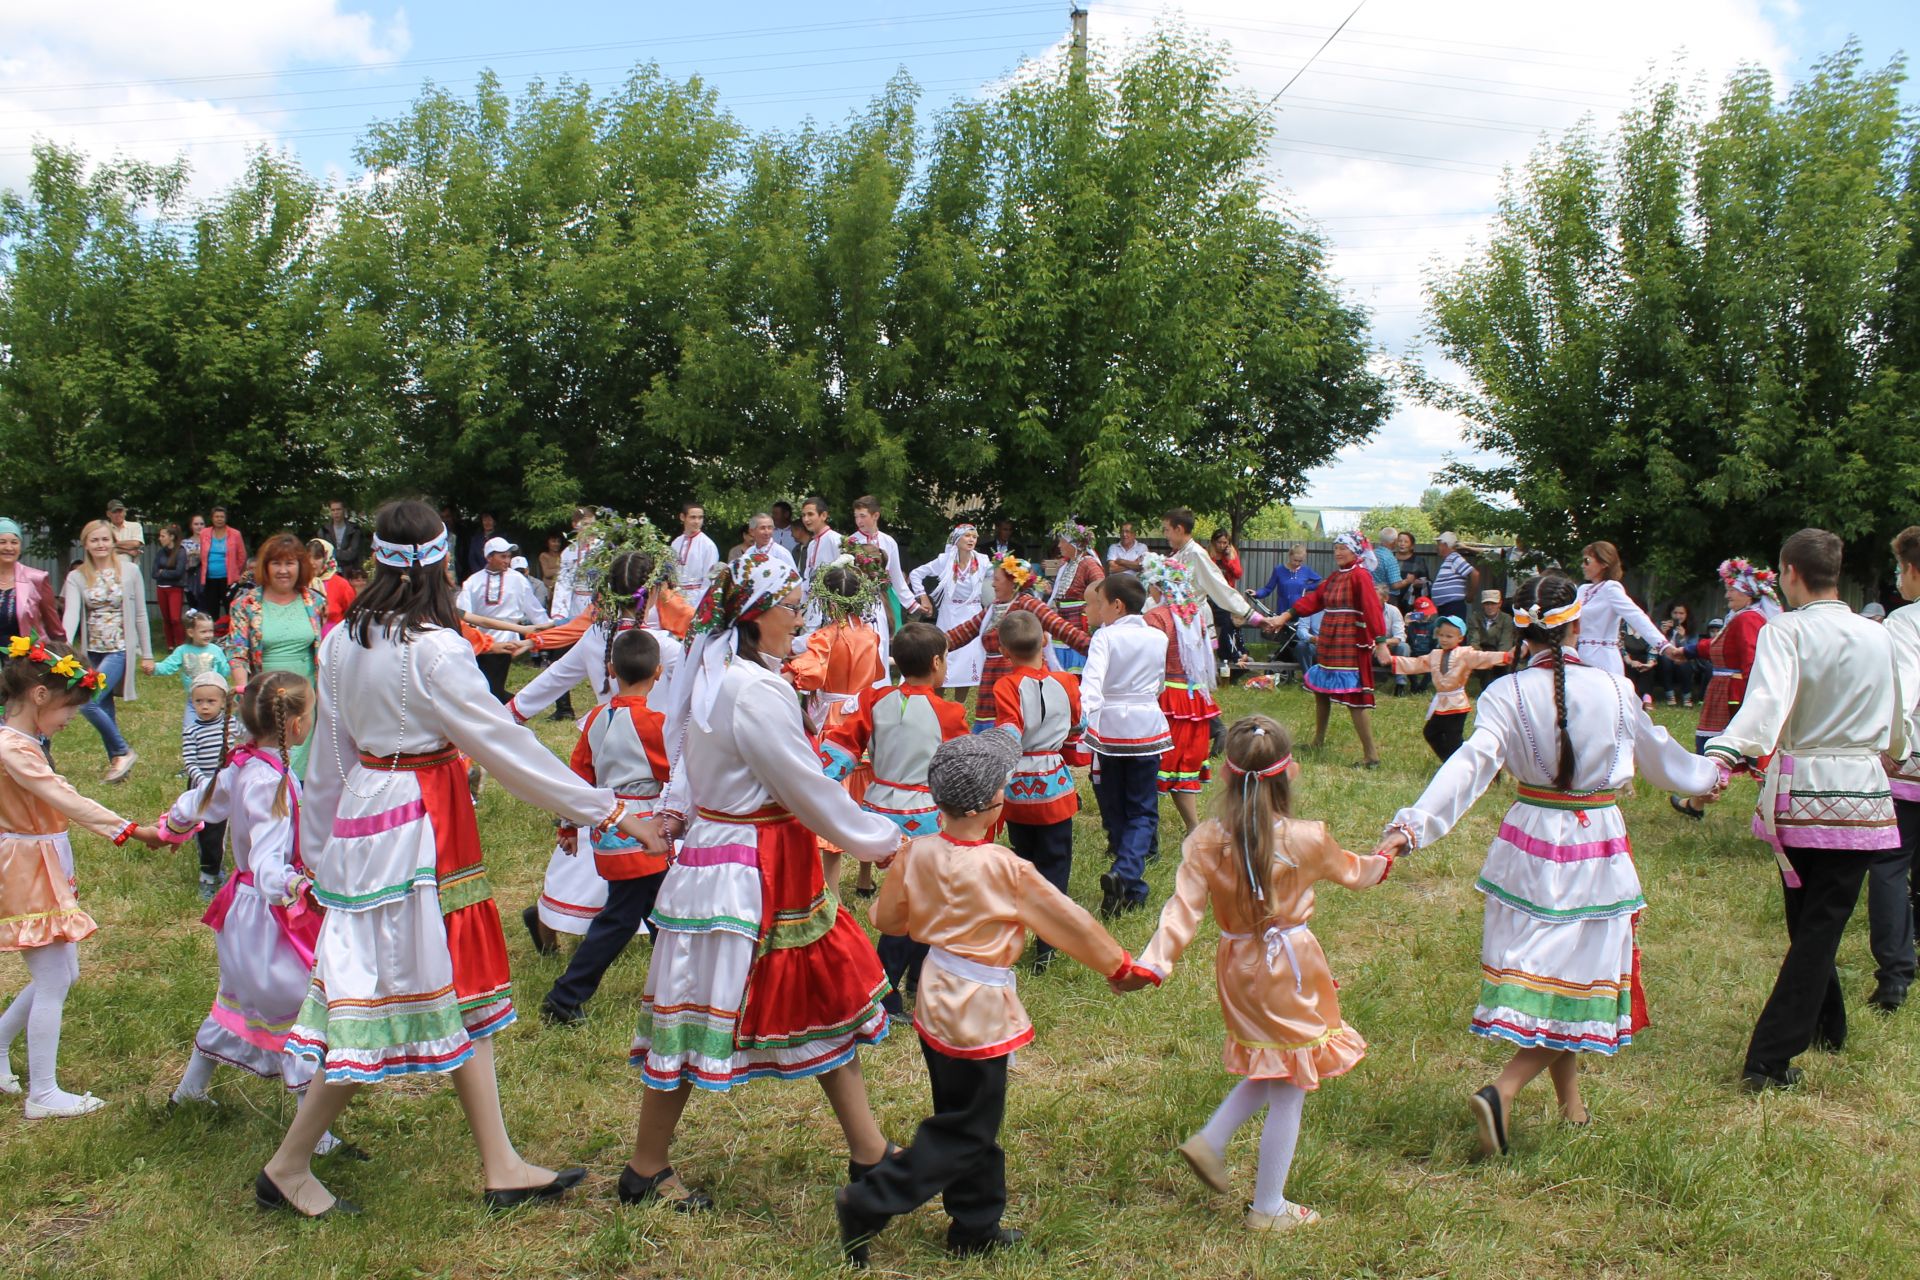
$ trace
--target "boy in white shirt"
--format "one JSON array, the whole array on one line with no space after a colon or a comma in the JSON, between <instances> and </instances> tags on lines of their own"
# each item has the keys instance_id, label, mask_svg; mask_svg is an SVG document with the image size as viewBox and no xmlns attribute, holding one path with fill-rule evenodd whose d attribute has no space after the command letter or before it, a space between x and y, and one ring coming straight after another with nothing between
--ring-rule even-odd
<instances>
[{"instance_id":1,"label":"boy in white shirt","mask_svg":"<svg viewBox=\"0 0 1920 1280\"><path fill-rule=\"evenodd\" d=\"M683 503L679 515L684 531L670 543L676 562L676 584L684 598L697 610L708 588L710 577L719 560L719 552L715 543L703 532L705 515L701 502L690 500Z\"/></svg>"},{"instance_id":2,"label":"boy in white shirt","mask_svg":"<svg viewBox=\"0 0 1920 1280\"><path fill-rule=\"evenodd\" d=\"M1165 677L1168 643L1166 634L1148 625L1142 616L1148 594L1137 576L1125 573L1108 576L1087 591L1086 617L1096 627L1080 679L1086 746L1094 755L1092 775L1102 821L1115 857L1113 869L1101 876L1102 916L1144 908L1148 900L1143 868L1159 827L1159 758L1172 744L1169 724L1159 704Z\"/></svg>"},{"instance_id":3,"label":"boy in white shirt","mask_svg":"<svg viewBox=\"0 0 1920 1280\"><path fill-rule=\"evenodd\" d=\"M485 566L465 581L458 598L462 611L533 626L547 626L553 621L538 598L528 577L510 565L517 548L503 537L494 536L484 544ZM497 701L508 702L507 680L513 654L496 650L475 657ZM484 633L497 643L519 639L514 633L488 629Z\"/></svg>"}]
</instances>

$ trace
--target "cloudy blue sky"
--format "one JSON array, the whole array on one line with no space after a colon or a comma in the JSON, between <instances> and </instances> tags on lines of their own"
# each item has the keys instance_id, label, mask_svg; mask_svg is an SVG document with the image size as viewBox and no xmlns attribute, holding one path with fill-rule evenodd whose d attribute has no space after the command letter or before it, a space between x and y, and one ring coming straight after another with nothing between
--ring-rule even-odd
<instances>
[{"instance_id":1,"label":"cloudy blue sky","mask_svg":"<svg viewBox=\"0 0 1920 1280\"><path fill-rule=\"evenodd\" d=\"M742 0L726 5L488 0L358 3L353 0L10 1L0 8L0 186L18 186L37 138L158 160L185 152L202 190L218 189L260 144L288 147L316 174L352 175L351 144L369 122L399 112L427 78L460 89L490 67L513 89L536 77L610 84L634 61L657 60L672 75L702 74L749 127L781 128L850 111L903 66L922 84L929 106L988 91L1024 59L1059 57L1068 21L1066 2L815 0L809 5ZM1422 269L1458 257L1483 236L1504 168L1584 117L1606 126L1649 75L1696 77L1710 87L1743 62L1790 78L1853 35L1876 66L1920 45L1920 6L1877 0L1803 4L1755 0L1617 0L1605 5L1549 0L1371 0L1282 99L1270 162L1282 199L1326 234L1343 286L1374 313L1377 340L1387 356L1420 358ZM1093 38L1122 45L1171 12L1229 46L1244 84L1263 99L1278 90L1352 7L1352 0L1188 0L1089 0ZM1361 506L1414 499L1461 441L1446 415L1404 405L1385 431L1310 477L1310 502Z\"/></svg>"}]
</instances>

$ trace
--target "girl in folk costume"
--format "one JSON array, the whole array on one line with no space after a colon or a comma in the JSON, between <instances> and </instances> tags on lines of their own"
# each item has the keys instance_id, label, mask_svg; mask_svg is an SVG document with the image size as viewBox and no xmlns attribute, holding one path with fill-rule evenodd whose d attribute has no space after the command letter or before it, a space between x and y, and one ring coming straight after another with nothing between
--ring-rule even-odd
<instances>
[{"instance_id":1,"label":"girl in folk costume","mask_svg":"<svg viewBox=\"0 0 1920 1280\"><path fill-rule=\"evenodd\" d=\"M473 806L465 793L461 754L471 755L513 795L597 830L612 824L662 855L667 849L654 822L629 815L612 791L591 787L556 759L493 699L464 639L446 566L449 534L431 506L404 500L384 507L375 517L374 575L320 651L313 769L301 801L300 845L326 913L316 942L313 982L288 1039L288 1048L319 1067L286 1136L254 1185L258 1203L316 1217L341 1205L310 1170L311 1151L361 1084L418 1073L449 1072L483 1161L485 1202L495 1209L561 1194L585 1175L578 1168L558 1173L529 1164L513 1149L500 1111L491 1037L515 1019L504 936L485 876Z\"/></svg>"},{"instance_id":2,"label":"girl in folk costume","mask_svg":"<svg viewBox=\"0 0 1920 1280\"><path fill-rule=\"evenodd\" d=\"M1349 853L1330 836L1324 824L1294 819L1290 810L1296 773L1288 731L1270 717L1255 715L1236 722L1225 735L1228 778L1217 816L1187 835L1173 895L1163 908L1158 929L1139 961L1139 968L1163 979L1190 945L1210 905L1222 936L1216 955L1217 990L1227 1029L1222 1059L1228 1072L1242 1077L1204 1127L1178 1149L1205 1185L1222 1194L1230 1190L1225 1154L1233 1133L1266 1106L1254 1198L1245 1224L1254 1231L1282 1231L1319 1221L1319 1214L1284 1197L1307 1093L1357 1065L1367 1051L1364 1039L1344 1021L1327 958L1309 926L1318 882L1328 881L1359 891L1385 881L1393 859ZM1116 987L1135 990L1143 980L1121 978Z\"/></svg>"},{"instance_id":3,"label":"girl in folk costume","mask_svg":"<svg viewBox=\"0 0 1920 1280\"><path fill-rule=\"evenodd\" d=\"M1725 590L1728 613L1718 636L1688 643L1690 657L1703 647L1712 664L1712 675L1706 691L1696 735L1696 752L1703 751L1706 742L1724 730L1744 700L1747 681L1751 672L1760 631L1771 618L1781 612L1774 573L1741 559L1728 559L1717 570Z\"/></svg>"},{"instance_id":4,"label":"girl in folk costume","mask_svg":"<svg viewBox=\"0 0 1920 1280\"><path fill-rule=\"evenodd\" d=\"M947 631L950 653L959 650L979 639L985 655L973 715L973 730L978 733L994 726L996 719L995 689L999 681L1013 670L1013 664L1000 648L997 626L1012 611L1030 612L1055 643L1055 649L1064 647L1079 655L1080 667L1091 638L1085 630L1042 602L1033 594L1034 570L1030 563L1009 555L994 567L992 603L974 618ZM1049 652L1049 666L1060 666ZM1069 763L1086 763L1083 757Z\"/></svg>"},{"instance_id":5,"label":"girl in folk costume","mask_svg":"<svg viewBox=\"0 0 1920 1280\"><path fill-rule=\"evenodd\" d=\"M1159 783L1161 794L1171 794L1188 835L1198 824L1197 796L1211 775L1208 763L1212 723L1221 715L1213 693L1217 672L1206 613L1194 595L1190 578L1183 564L1147 551L1140 576L1157 603L1145 612L1145 621L1168 636L1165 682L1159 701L1172 733L1172 747L1161 759Z\"/></svg>"},{"instance_id":6,"label":"girl in folk costume","mask_svg":"<svg viewBox=\"0 0 1920 1280\"><path fill-rule=\"evenodd\" d=\"M1617 548L1611 542L1599 541L1583 547L1581 565L1585 583L1578 588L1581 612L1580 660L1592 668L1617 674L1625 674L1619 638L1623 623L1648 645L1651 653L1676 658L1684 656L1683 651L1671 643L1655 622L1626 593L1620 582L1624 569Z\"/></svg>"},{"instance_id":7,"label":"girl in folk costume","mask_svg":"<svg viewBox=\"0 0 1920 1280\"><path fill-rule=\"evenodd\" d=\"M1085 628L1086 590L1105 577L1104 567L1093 551L1094 537L1089 527L1069 519L1054 535L1061 560L1047 602L1064 619L1075 626ZM1050 662L1062 670L1077 672L1084 668L1085 652L1070 645L1056 644Z\"/></svg>"},{"instance_id":8,"label":"girl in folk costume","mask_svg":"<svg viewBox=\"0 0 1920 1280\"><path fill-rule=\"evenodd\" d=\"M775 673L802 619L800 580L794 569L762 553L750 553L720 571L702 606L688 668L665 711L669 750L681 753L668 794L657 807L672 834L684 830L681 849L661 889L652 919L657 927L632 1054L646 1085L632 1158L618 1182L623 1204L668 1201L683 1212L711 1208L711 1201L682 1183L669 1164L670 1143L693 1086L722 1092L751 1079L818 1077L851 1147L852 1177L875 1165L889 1149L869 1109L857 1049L886 1034L885 979L872 944L824 883L817 839L824 836L862 861L889 859L908 839L887 817L864 812L822 772L793 689Z\"/></svg>"},{"instance_id":9,"label":"girl in folk costume","mask_svg":"<svg viewBox=\"0 0 1920 1280\"><path fill-rule=\"evenodd\" d=\"M180 796L164 819L164 836L182 844L206 823L224 823L231 838L234 870L202 918L215 931L220 983L213 1004L196 1035L191 1059L171 1101L212 1103L206 1090L217 1065L226 1063L301 1092L315 1075L312 1062L285 1052L285 1041L309 987L321 917L299 849L300 781L291 769L290 750L309 736L313 717L314 689L296 674L276 670L257 677L247 686L239 712L249 740L229 754L213 778ZM327 1131L316 1142L315 1154L325 1155L341 1144Z\"/></svg>"},{"instance_id":10,"label":"girl in folk costume","mask_svg":"<svg viewBox=\"0 0 1920 1280\"><path fill-rule=\"evenodd\" d=\"M919 608L935 617L936 625L949 632L980 614L991 591L993 568L984 556L977 554L978 532L975 526L966 522L953 527L944 556L917 567L909 577L916 586L931 576L939 579L930 599L925 593L919 597ZM966 690L980 685L985 658L985 648L977 636L970 644L949 651L946 689L964 699Z\"/></svg>"},{"instance_id":11,"label":"girl in folk costume","mask_svg":"<svg viewBox=\"0 0 1920 1280\"><path fill-rule=\"evenodd\" d=\"M1488 686L1481 696L1474 733L1438 771L1415 804L1398 812L1377 852L1392 856L1432 843L1456 825L1504 768L1520 786L1493 842L1475 887L1485 895L1481 991L1470 1029L1519 1046L1496 1082L1471 1095L1482 1155L1507 1152L1511 1106L1519 1090L1544 1070L1552 1077L1563 1117L1575 1125L1588 1121L1577 1080L1578 1054L1614 1054L1648 1023L1634 934L1645 903L1616 793L1640 769L1654 785L1683 795L1717 794L1726 776L1713 762L1689 753L1649 719L1626 677L1587 666L1576 655L1583 609L1572 583L1557 575L1530 579L1514 597L1516 632L1523 642L1522 669Z\"/></svg>"},{"instance_id":12,"label":"girl in folk costume","mask_svg":"<svg viewBox=\"0 0 1920 1280\"><path fill-rule=\"evenodd\" d=\"M1364 768L1377 768L1380 762L1371 731L1371 710L1374 706L1373 663L1375 646L1386 635L1386 623L1377 586L1364 560L1371 548L1363 534L1348 532L1338 535L1334 549L1335 571L1318 586L1299 598L1291 608L1263 625L1270 634L1282 631L1296 617L1321 615L1315 662L1303 676L1303 685L1316 696L1315 750L1323 746L1333 701L1348 706L1362 748Z\"/></svg>"},{"instance_id":13,"label":"girl in folk costume","mask_svg":"<svg viewBox=\"0 0 1920 1280\"><path fill-rule=\"evenodd\" d=\"M670 690L684 654L680 638L643 620L656 617L655 596L673 594L665 576L656 581L656 566L666 565L650 551L615 550L605 568L595 567L596 599L584 616L595 620L568 652L520 691L533 697L523 717L519 703L509 701L516 719L528 719L585 675L590 678L598 702L604 706L614 694L607 672L616 635L636 627L650 632L659 645L660 665L655 690ZM537 901L523 909L521 918L539 953L556 954L560 935L584 936L606 901L608 889L593 860L570 851L568 840L556 839ZM601 522L603 548L616 545L610 522Z\"/></svg>"},{"instance_id":14,"label":"girl in folk costume","mask_svg":"<svg viewBox=\"0 0 1920 1280\"><path fill-rule=\"evenodd\" d=\"M665 690L676 672L692 610L673 584L673 564L666 542L646 517L626 517L605 509L594 518L594 540L579 564L582 607L568 621L529 636L532 650L561 654L507 701L514 718L524 724L557 703L570 700L570 691L584 679L592 685L597 700L604 704L613 694L604 663L611 634L601 620L615 619L613 632L639 625L663 634L661 678L657 688ZM616 564L623 566L619 583L610 580Z\"/></svg>"},{"instance_id":15,"label":"girl in folk costume","mask_svg":"<svg viewBox=\"0 0 1920 1280\"><path fill-rule=\"evenodd\" d=\"M816 742L856 713L864 690L887 682L887 667L881 656L881 639L869 619L875 595L875 580L856 572L848 556L847 563L830 565L815 580L812 599L821 607L824 624L808 635L805 649L787 663L784 674L802 696L809 731ZM861 760L842 783L857 805L874 777L870 761ZM824 839L821 844L825 882L838 889L842 861L841 850ZM860 897L872 897L875 892L871 862L861 860L855 890Z\"/></svg>"},{"instance_id":16,"label":"girl in folk costume","mask_svg":"<svg viewBox=\"0 0 1920 1280\"><path fill-rule=\"evenodd\" d=\"M0 1093L19 1095L23 1089L8 1060L13 1042L26 1032L28 1072L24 1113L28 1120L85 1115L106 1104L91 1094L74 1095L59 1088L57 1059L65 997L78 975L77 943L95 932L97 925L78 903L69 821L122 845L131 837L157 848L162 840L153 827L135 825L79 794L49 764L41 742L66 726L89 699L106 687L106 680L63 649L25 635L9 639L0 669L0 698L6 718L0 726L0 951L21 952L30 980L0 1017Z\"/></svg>"}]
</instances>

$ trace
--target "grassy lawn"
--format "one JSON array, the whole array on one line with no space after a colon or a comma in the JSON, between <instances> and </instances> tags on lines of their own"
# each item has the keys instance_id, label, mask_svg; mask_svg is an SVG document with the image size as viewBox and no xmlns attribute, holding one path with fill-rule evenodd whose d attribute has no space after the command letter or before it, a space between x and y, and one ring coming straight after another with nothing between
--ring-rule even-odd
<instances>
[{"instance_id":1,"label":"grassy lawn","mask_svg":"<svg viewBox=\"0 0 1920 1280\"><path fill-rule=\"evenodd\" d=\"M1840 956L1854 1032L1843 1054L1807 1054L1801 1091L1754 1100L1736 1089L1741 1052L1784 945L1776 874L1762 847L1746 835L1751 783L1694 828L1648 791L1625 803L1650 906L1641 931L1654 1024L1631 1049L1586 1075L1591 1128L1560 1128L1544 1078L1520 1099L1511 1159L1474 1166L1466 1094L1490 1080L1506 1051L1466 1032L1477 989L1481 901L1470 885L1511 791L1503 781L1452 837L1404 862L1385 886L1365 896L1326 887L1314 927L1330 954L1348 1018L1373 1045L1366 1062L1311 1097L1289 1196L1328 1215L1324 1226L1276 1241L1248 1237L1239 1218L1251 1191L1257 1125L1235 1143L1236 1197L1206 1194L1171 1150L1225 1094L1209 926L1165 989L1122 998L1069 961L1019 983L1040 1038L1019 1056L1005 1131L1011 1195L1008 1223L1027 1230L1034 1247L989 1263L946 1260L937 1205L899 1222L873 1250L878 1272L1008 1276L1795 1276L1906 1274L1920 1229L1920 1007L1886 1020L1863 1008L1872 968L1861 911ZM310 1225L256 1211L249 1186L293 1110L281 1088L228 1069L215 1076L219 1109L166 1107L216 983L212 933L200 925L192 848L157 854L76 834L82 901L100 923L67 1006L61 1082L111 1101L93 1118L26 1124L14 1099L0 1111L0 1276L196 1277L478 1275L805 1276L836 1270L831 1198L846 1155L818 1088L769 1082L692 1100L676 1153L677 1168L715 1195L721 1211L696 1220L618 1207L613 1191L642 1090L625 1057L646 961L640 944L614 970L580 1029L546 1029L533 1012L563 961L535 957L516 917L537 890L552 830L547 815L488 787L479 816L514 961L522 1020L500 1040L501 1084L511 1130L531 1159L593 1170L584 1190L561 1204L495 1220L478 1207L478 1163L444 1079L365 1089L337 1129L374 1156L369 1164L322 1163L322 1175L369 1210L363 1218ZM1419 736L1425 699L1402 698L1376 713L1387 767L1365 774L1341 713L1324 753L1303 752L1302 808L1355 848L1370 848L1390 812L1417 796L1434 764ZM102 786L98 738L79 720L55 742L60 765L82 790L145 820L176 796L179 686L154 678L121 720L143 761L124 787ZM865 1058L874 1104L888 1135L905 1142L927 1107L924 1067L904 1025ZM1260 709L1310 730L1311 699L1286 691L1224 696L1229 715ZM1090 803L1079 828L1076 897L1096 902L1101 845ZM1151 872L1156 909L1173 881L1178 822L1167 805L1168 855ZM1151 913L1120 922L1119 939L1137 953L1155 926ZM0 995L25 983L19 958L0 955ZM1661 722L1690 742L1694 712L1661 708ZM541 722L542 741L564 755L572 729Z\"/></svg>"}]
</instances>

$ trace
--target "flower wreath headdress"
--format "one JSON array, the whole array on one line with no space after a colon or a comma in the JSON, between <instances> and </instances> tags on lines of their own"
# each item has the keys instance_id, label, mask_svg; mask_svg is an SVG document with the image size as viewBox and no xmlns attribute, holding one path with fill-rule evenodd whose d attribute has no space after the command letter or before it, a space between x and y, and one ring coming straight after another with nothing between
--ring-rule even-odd
<instances>
[{"instance_id":1,"label":"flower wreath headdress","mask_svg":"<svg viewBox=\"0 0 1920 1280\"><path fill-rule=\"evenodd\" d=\"M12 636L5 651L9 660L25 660L46 666L50 673L65 680L68 688L78 687L87 692L96 692L106 688L106 679L102 673L88 668L72 654L55 654L33 633Z\"/></svg>"}]
</instances>

